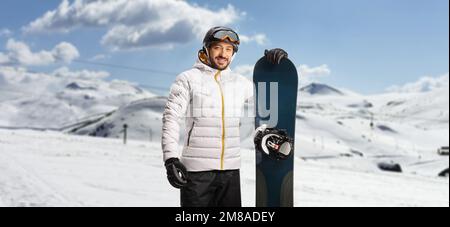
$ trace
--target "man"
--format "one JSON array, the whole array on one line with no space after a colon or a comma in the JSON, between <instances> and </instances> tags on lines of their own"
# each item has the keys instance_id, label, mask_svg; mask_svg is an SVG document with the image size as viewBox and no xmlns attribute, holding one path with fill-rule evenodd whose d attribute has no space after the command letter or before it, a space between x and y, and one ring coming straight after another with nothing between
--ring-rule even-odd
<instances>
[{"instance_id":1,"label":"man","mask_svg":"<svg viewBox=\"0 0 450 227\"><path fill-rule=\"evenodd\" d=\"M238 34L228 27L214 27L207 32L203 41L203 47L198 53L198 59L193 68L180 74L172 86L163 117L162 146L168 179L171 185L181 190L181 207L241 207L240 173L240 137L239 132L241 111L246 101L253 99L253 83L244 77L233 73L229 67L235 55L238 51L240 42ZM282 58L287 58L287 53L281 49L265 50L266 58L274 64L279 64ZM186 128L184 146L180 160L178 149L179 143L180 118L185 118Z\"/></svg>"}]
</instances>

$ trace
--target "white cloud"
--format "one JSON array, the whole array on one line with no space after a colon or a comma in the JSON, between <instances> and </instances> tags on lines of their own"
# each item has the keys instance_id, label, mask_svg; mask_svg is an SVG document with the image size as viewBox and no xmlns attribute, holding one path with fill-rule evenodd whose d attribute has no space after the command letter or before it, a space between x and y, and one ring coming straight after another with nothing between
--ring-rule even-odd
<instances>
[{"instance_id":1,"label":"white cloud","mask_svg":"<svg viewBox=\"0 0 450 227\"><path fill-rule=\"evenodd\" d=\"M310 67L307 65L301 65L297 67L297 71L299 75L299 82L298 86L301 88L310 84L314 82L318 82L319 79L325 76L327 76L331 75L331 71L328 67L327 65L323 65L316 67ZM253 79L254 65L239 65L233 69L234 72L246 77L247 78L251 81L253 81Z\"/></svg>"},{"instance_id":2,"label":"white cloud","mask_svg":"<svg viewBox=\"0 0 450 227\"><path fill-rule=\"evenodd\" d=\"M298 69L302 76L307 76L305 77L312 76L327 76L331 74L331 70L329 69L328 65L324 64L317 67L311 67L307 65L300 65L298 68Z\"/></svg>"},{"instance_id":3,"label":"white cloud","mask_svg":"<svg viewBox=\"0 0 450 227\"><path fill-rule=\"evenodd\" d=\"M16 91L14 93L18 93L28 94L28 96L32 96L34 94L50 92L52 91L50 88L59 87L58 83L59 81L54 77L48 74L43 73L31 72L24 68L20 67L0 66L0 76L2 76L6 82L7 86L1 89Z\"/></svg>"},{"instance_id":4,"label":"white cloud","mask_svg":"<svg viewBox=\"0 0 450 227\"><path fill-rule=\"evenodd\" d=\"M0 65L5 64L7 64L9 61L9 57L6 55L0 52Z\"/></svg>"},{"instance_id":5,"label":"white cloud","mask_svg":"<svg viewBox=\"0 0 450 227\"><path fill-rule=\"evenodd\" d=\"M6 46L7 53L0 53L0 64L5 65L12 65L35 66L39 66L53 64L58 62L62 62L69 63L80 56L78 51L76 47L69 43L63 42L57 45L50 51L44 50L37 52L32 52L30 48L26 43L14 40L15 39L8 39Z\"/></svg>"},{"instance_id":6,"label":"white cloud","mask_svg":"<svg viewBox=\"0 0 450 227\"><path fill-rule=\"evenodd\" d=\"M397 85L389 87L387 90L389 92L405 93L424 92L432 91L438 89L444 88L445 87L449 87L449 73L444 74L444 75L437 77L426 76L421 78L417 81L415 82L406 84L402 86L397 86Z\"/></svg>"},{"instance_id":7,"label":"white cloud","mask_svg":"<svg viewBox=\"0 0 450 227\"><path fill-rule=\"evenodd\" d=\"M4 28L5 29L0 29L0 37L8 37L12 35L14 33L8 29Z\"/></svg>"},{"instance_id":8,"label":"white cloud","mask_svg":"<svg viewBox=\"0 0 450 227\"><path fill-rule=\"evenodd\" d=\"M68 67L63 67L54 71L51 75L60 78L80 79L87 80L101 80L105 79L111 75L107 72L103 71L91 71L87 70L75 71L70 71Z\"/></svg>"},{"instance_id":9,"label":"white cloud","mask_svg":"<svg viewBox=\"0 0 450 227\"><path fill-rule=\"evenodd\" d=\"M301 65L297 67L297 70L299 74L300 82L301 85L305 85L313 82L317 82L322 78L331 75L331 71L328 66L329 65L324 64L316 67L311 67L307 65ZM235 67L233 71L241 75L245 76L252 79L253 75L254 65L240 65L236 67Z\"/></svg>"},{"instance_id":10,"label":"white cloud","mask_svg":"<svg viewBox=\"0 0 450 227\"><path fill-rule=\"evenodd\" d=\"M7 85L7 82L4 76L1 72L0 70L0 88L2 88L2 87Z\"/></svg>"},{"instance_id":11,"label":"white cloud","mask_svg":"<svg viewBox=\"0 0 450 227\"><path fill-rule=\"evenodd\" d=\"M33 72L21 67L0 66L0 77L4 79L4 84L8 84L9 88L17 91L18 92L31 93L35 94L52 93L60 91L65 88L66 85L74 81L86 81L106 83L105 79L111 75L105 71L92 71L86 70L72 71L66 67L59 68L50 73Z\"/></svg>"},{"instance_id":12,"label":"white cloud","mask_svg":"<svg viewBox=\"0 0 450 227\"><path fill-rule=\"evenodd\" d=\"M242 43L256 42L259 45L264 45L268 43L268 39L266 35L264 34L255 34L257 35L250 36L244 35L240 35L240 40L241 38Z\"/></svg>"},{"instance_id":13,"label":"white cloud","mask_svg":"<svg viewBox=\"0 0 450 227\"><path fill-rule=\"evenodd\" d=\"M102 38L101 43L115 50L122 50L137 49L146 47L171 48L178 44L186 43L196 38L201 38L209 28L219 25L231 25L246 13L240 13L231 5L217 10L213 10L189 3L185 1L173 0L112 0L108 1L98 0L76 0L71 3L67 0L63 0L57 8L46 13L22 29L28 33L53 31L54 32L69 32L77 28L85 27L108 28L107 32ZM266 37L259 35L252 38L257 42L263 42Z\"/></svg>"},{"instance_id":14,"label":"white cloud","mask_svg":"<svg viewBox=\"0 0 450 227\"><path fill-rule=\"evenodd\" d=\"M328 65L324 64L316 67L311 67L307 65L301 65L297 67L298 72L300 77L300 84L302 85L306 85L313 82L317 82L322 78L331 75L331 70L330 70Z\"/></svg>"},{"instance_id":15,"label":"white cloud","mask_svg":"<svg viewBox=\"0 0 450 227\"><path fill-rule=\"evenodd\" d=\"M89 60L94 61L102 60L110 58L110 56L108 55L103 54L100 54L96 55L90 58Z\"/></svg>"},{"instance_id":16,"label":"white cloud","mask_svg":"<svg viewBox=\"0 0 450 227\"><path fill-rule=\"evenodd\" d=\"M253 77L253 73L254 65L240 65L236 67L235 67L233 71L238 74L239 74L248 78L252 78Z\"/></svg>"},{"instance_id":17,"label":"white cloud","mask_svg":"<svg viewBox=\"0 0 450 227\"><path fill-rule=\"evenodd\" d=\"M80 55L76 47L71 44L66 42L61 42L63 43L58 44L52 51L54 57L56 61L62 61L66 63L70 63L72 60L77 59Z\"/></svg>"},{"instance_id":18,"label":"white cloud","mask_svg":"<svg viewBox=\"0 0 450 227\"><path fill-rule=\"evenodd\" d=\"M54 57L51 51L42 51L33 53L28 45L23 42L16 41L13 39L9 39L7 42L6 47L8 59L8 63L12 64L29 65L46 65L50 64L55 61Z\"/></svg>"}]
</instances>

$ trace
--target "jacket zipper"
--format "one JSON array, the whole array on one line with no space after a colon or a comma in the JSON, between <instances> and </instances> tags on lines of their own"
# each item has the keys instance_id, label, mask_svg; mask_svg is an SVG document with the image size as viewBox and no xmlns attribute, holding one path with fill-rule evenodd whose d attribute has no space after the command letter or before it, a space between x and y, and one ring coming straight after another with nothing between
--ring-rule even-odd
<instances>
[{"instance_id":1,"label":"jacket zipper","mask_svg":"<svg viewBox=\"0 0 450 227\"><path fill-rule=\"evenodd\" d=\"M195 121L194 123L193 121L192 126L188 134L187 146L188 146L189 148L190 144L191 135L195 125Z\"/></svg>"},{"instance_id":2,"label":"jacket zipper","mask_svg":"<svg viewBox=\"0 0 450 227\"><path fill-rule=\"evenodd\" d=\"M220 169L223 170L224 168L224 162L225 144L225 107L223 90L221 85L219 81L218 80L218 76L220 75L221 71L219 70L215 75L214 77L219 87L221 95L222 109L222 143L221 154L221 158Z\"/></svg>"}]
</instances>

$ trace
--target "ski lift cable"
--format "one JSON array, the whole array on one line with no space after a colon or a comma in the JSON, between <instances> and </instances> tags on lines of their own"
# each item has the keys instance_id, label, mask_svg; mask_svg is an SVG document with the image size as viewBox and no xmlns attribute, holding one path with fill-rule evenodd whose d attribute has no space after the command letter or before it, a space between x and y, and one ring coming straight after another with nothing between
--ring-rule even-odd
<instances>
[{"instance_id":1,"label":"ski lift cable","mask_svg":"<svg viewBox=\"0 0 450 227\"><path fill-rule=\"evenodd\" d=\"M83 59L74 59L76 60L72 60L72 62L80 64L84 64L101 66L105 67L116 68L120 69L136 71L145 72L149 72L158 74L173 75L178 75L179 73L161 70L159 69L149 68L139 67L124 65L108 63L99 62L91 61ZM0 53L4 53L8 51L9 50L4 49L0 49Z\"/></svg>"}]
</instances>

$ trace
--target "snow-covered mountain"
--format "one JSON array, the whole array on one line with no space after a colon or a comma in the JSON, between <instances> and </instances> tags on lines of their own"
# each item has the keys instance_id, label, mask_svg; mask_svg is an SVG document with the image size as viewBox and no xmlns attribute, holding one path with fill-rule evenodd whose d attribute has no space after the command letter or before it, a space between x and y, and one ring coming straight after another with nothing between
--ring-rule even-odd
<instances>
[{"instance_id":1,"label":"snow-covered mountain","mask_svg":"<svg viewBox=\"0 0 450 227\"><path fill-rule=\"evenodd\" d=\"M58 128L70 124L74 124L91 115L96 115L113 111L120 107L140 99L155 97L155 95L142 89L135 85L126 81L113 80L109 81L105 79L109 74L105 72L100 72L82 71L72 72L65 68L61 68L50 74L30 72L26 70L9 67L0 67L0 109L2 110L0 114L0 126L35 128Z\"/></svg>"},{"instance_id":2,"label":"snow-covered mountain","mask_svg":"<svg viewBox=\"0 0 450 227\"><path fill-rule=\"evenodd\" d=\"M327 85L318 83L312 83L300 89L301 94L306 95L343 95L345 94L341 91L337 89Z\"/></svg>"},{"instance_id":3,"label":"snow-covered mountain","mask_svg":"<svg viewBox=\"0 0 450 227\"><path fill-rule=\"evenodd\" d=\"M305 160L321 160L338 166L369 171L378 171L379 163L388 163L399 164L404 172L432 176L436 176L449 166L448 158L437 155L437 149L443 146L447 146L449 142L448 114L449 110L448 87L425 92L417 93L390 93L379 95L366 96L354 94L321 95L302 96L299 100L299 105L297 127L297 149Z\"/></svg>"},{"instance_id":4,"label":"snow-covered mountain","mask_svg":"<svg viewBox=\"0 0 450 227\"><path fill-rule=\"evenodd\" d=\"M437 155L437 148L449 145L449 87L441 87L424 92L404 93L388 93L377 95L362 95L343 89L339 89L323 84L314 83L300 89L297 117L296 156L308 162L320 162L337 168L381 173L380 166L399 165L404 173L435 177L450 165L447 157ZM0 72L1 91L0 106L0 122L1 126L56 128L70 134L115 138L123 138L123 125L128 124L127 132L129 140L153 141L158 144L161 136L162 113L166 102L166 97L159 97L130 83L122 81L106 81L102 72L71 72L66 69L60 69L51 74L41 74L18 70L3 68ZM253 128L252 119L243 118L241 133L244 149L252 150L253 146L251 137Z\"/></svg>"}]
</instances>

